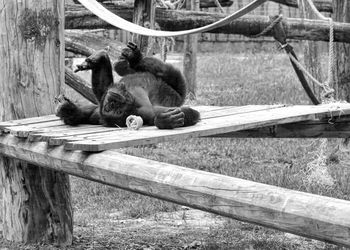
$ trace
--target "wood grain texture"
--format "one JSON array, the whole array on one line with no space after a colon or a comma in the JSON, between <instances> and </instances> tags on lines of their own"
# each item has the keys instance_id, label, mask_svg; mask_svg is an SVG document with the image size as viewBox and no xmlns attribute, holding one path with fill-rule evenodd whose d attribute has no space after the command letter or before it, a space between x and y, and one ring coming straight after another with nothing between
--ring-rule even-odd
<instances>
[{"instance_id":1,"label":"wood grain texture","mask_svg":"<svg viewBox=\"0 0 350 250\"><path fill-rule=\"evenodd\" d=\"M334 63L335 63L334 68L334 78L335 84L334 88L336 89L336 97L342 100L350 101L350 45L346 43L334 43L334 54L335 58ZM350 1L337 1L333 1L333 6L334 10L333 17L335 21L342 22L350 24Z\"/></svg>"},{"instance_id":2,"label":"wood grain texture","mask_svg":"<svg viewBox=\"0 0 350 250\"><path fill-rule=\"evenodd\" d=\"M347 124L349 120L350 104L342 103L315 106L311 105L292 106L276 105L250 105L239 107L217 107L203 106L195 107L201 112L201 121L194 126L169 130L160 130L153 126L144 126L138 130L130 130L125 128L111 127L104 127L100 125L82 125L74 127L68 126L57 120L52 121L50 115L47 122L36 122L28 120L14 122L8 122L0 123L0 127L4 133L10 133L19 137L27 138L31 141L47 141L51 146L65 145L66 149L72 150L99 151L116 148L148 144L203 136L222 137L317 137L346 138L349 133ZM22 125L26 122L30 124Z\"/></svg>"},{"instance_id":3,"label":"wood grain texture","mask_svg":"<svg viewBox=\"0 0 350 250\"><path fill-rule=\"evenodd\" d=\"M188 35L184 36L184 46L183 51L184 49L183 64L183 72L187 85L187 89L188 93L187 94L191 100L196 99L197 85L197 60L198 42L198 38L199 34ZM191 0L186 2L186 10L199 11L199 4L200 4L198 0Z\"/></svg>"},{"instance_id":4,"label":"wood grain texture","mask_svg":"<svg viewBox=\"0 0 350 250\"><path fill-rule=\"evenodd\" d=\"M0 86L1 90L0 105L0 120L8 120L52 114L54 110L54 97L61 92L64 81L64 35L63 31L64 9L64 1L44 0L34 0L12 1L0 0L0 55L2 59L0 70ZM68 246L72 241L72 211L70 200L69 178L67 174L42 168L19 160L0 156L0 170L4 204L4 210L2 214L3 230L3 237L9 240L27 243L34 242L45 242ZM29 122L40 124L42 117L23 121L22 125ZM53 122L57 121L57 118L48 118ZM11 127L15 122L8 122Z\"/></svg>"},{"instance_id":5,"label":"wood grain texture","mask_svg":"<svg viewBox=\"0 0 350 250\"><path fill-rule=\"evenodd\" d=\"M88 154L78 151L65 151L63 147L48 148L47 143L42 142L30 143L10 135L0 136L0 152L7 156L17 158L88 179L131 191L173 202L236 219L265 226L292 233L345 246L350 246L350 201L342 200L305 193L253 182L232 177L225 176L149 160L122 154L115 151L105 151L100 153Z\"/></svg>"},{"instance_id":6,"label":"wood grain texture","mask_svg":"<svg viewBox=\"0 0 350 250\"><path fill-rule=\"evenodd\" d=\"M297 122L339 115L343 111L344 115L350 111L350 104L344 104L335 106L331 105L309 106L295 106L263 110L249 113L239 113L204 119L194 126L169 130L160 130L153 127L144 127L137 131L129 130L124 130L106 133L101 133L97 135L89 136L85 136L79 140L79 138L65 142L65 148L69 150L100 151L115 148L149 144L162 142L172 140L178 140L195 137L206 136L256 128L279 124L284 124L293 122Z\"/></svg>"},{"instance_id":7,"label":"wood grain texture","mask_svg":"<svg viewBox=\"0 0 350 250\"><path fill-rule=\"evenodd\" d=\"M134 3L133 13L132 20L133 23L143 27L147 27L151 29L155 29L155 10L156 2L153 0L135 0ZM148 56L153 56L152 41L153 37L144 36L134 33L132 35L132 42L136 44L140 49L143 55Z\"/></svg>"}]
</instances>

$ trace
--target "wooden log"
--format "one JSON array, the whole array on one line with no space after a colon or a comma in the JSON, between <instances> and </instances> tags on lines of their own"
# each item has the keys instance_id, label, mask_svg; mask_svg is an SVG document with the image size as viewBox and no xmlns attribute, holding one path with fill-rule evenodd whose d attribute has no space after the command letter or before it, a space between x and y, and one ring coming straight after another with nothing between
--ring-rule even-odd
<instances>
[{"instance_id":1,"label":"wooden log","mask_svg":"<svg viewBox=\"0 0 350 250\"><path fill-rule=\"evenodd\" d=\"M214 0L201 0L200 4L200 8L210 8L215 7L217 6ZM112 5L116 6L125 7L123 8L128 7L132 8L133 6L129 3L131 2L113 1ZM232 0L219 0L219 4L220 3L222 7L228 7L232 6L233 2ZM71 1L66 1L66 9L73 8L77 5L72 5ZM104 5L106 6L111 5L110 0L99 0L99 2L105 2ZM76 4L81 4L78 2L76 2Z\"/></svg>"},{"instance_id":2,"label":"wooden log","mask_svg":"<svg viewBox=\"0 0 350 250\"><path fill-rule=\"evenodd\" d=\"M196 75L197 73L197 61L198 39L198 34L193 34L191 35L184 36L184 48L183 67L183 71L185 79L187 83L187 87L189 98L193 100L196 99L197 81ZM191 0L186 2L186 9L189 10L199 11L199 0Z\"/></svg>"},{"instance_id":3,"label":"wooden log","mask_svg":"<svg viewBox=\"0 0 350 250\"><path fill-rule=\"evenodd\" d=\"M332 2L331 0L313 0L314 3L317 9L322 12L326 12L333 13ZM298 1L299 0L269 0L269 1L278 3L279 4L285 5L290 7L299 8ZM307 3L306 4L307 6Z\"/></svg>"},{"instance_id":4,"label":"wooden log","mask_svg":"<svg viewBox=\"0 0 350 250\"><path fill-rule=\"evenodd\" d=\"M126 45L118 41L96 35L90 32L86 32L75 30L65 30L65 47L66 51L69 51L74 53L83 55L87 57L91 55L95 51L103 49L108 47L108 54L112 60L116 60L120 56L122 48L126 46Z\"/></svg>"},{"instance_id":5,"label":"wooden log","mask_svg":"<svg viewBox=\"0 0 350 250\"><path fill-rule=\"evenodd\" d=\"M202 8L210 8L217 7L217 3L216 5L215 0L200 0L200 4L199 7ZM218 1L222 7L228 7L232 6L233 2L234 1L228 0L220 0Z\"/></svg>"},{"instance_id":6,"label":"wooden log","mask_svg":"<svg viewBox=\"0 0 350 250\"><path fill-rule=\"evenodd\" d=\"M334 61L333 70L334 80L333 84L336 91L336 99L350 101L350 84L349 86L350 79L350 45L345 43L338 43L334 45L334 57L335 57ZM342 22L350 23L350 1L333 1L334 9L334 20Z\"/></svg>"},{"instance_id":7,"label":"wooden log","mask_svg":"<svg viewBox=\"0 0 350 250\"><path fill-rule=\"evenodd\" d=\"M0 54L3 59L0 69L0 85L2 95L0 105L0 119L6 120L37 116L54 113L54 97L60 93L64 80L64 29L63 25L64 1L40 0L5 1L7 0L0 0ZM0 156L0 171L4 204L2 215L3 228L2 233L6 240L26 243L37 242L44 242L62 245L70 245L72 241L72 210L70 199L69 179L67 174L55 171L5 156Z\"/></svg>"},{"instance_id":8,"label":"wooden log","mask_svg":"<svg viewBox=\"0 0 350 250\"><path fill-rule=\"evenodd\" d=\"M65 72L65 83L76 91L80 94L85 98L91 102L95 104L99 104L98 103L92 90L89 83L79 76L73 73L73 71L66 67Z\"/></svg>"},{"instance_id":9,"label":"wooden log","mask_svg":"<svg viewBox=\"0 0 350 250\"><path fill-rule=\"evenodd\" d=\"M14 157L84 178L127 190L188 206L239 220L257 224L296 234L345 246L350 246L350 201L341 200L282 188L226 176L149 160L119 153L115 151L108 151L92 154L86 154L80 151L67 152L62 147L48 148L47 143L41 142L29 143L25 140L21 140L10 135L0 136L0 152L9 157Z\"/></svg>"},{"instance_id":10,"label":"wooden log","mask_svg":"<svg viewBox=\"0 0 350 250\"><path fill-rule=\"evenodd\" d=\"M151 28L149 29L154 29L155 25L155 10L156 2L152 0L135 0L134 5L133 17L133 21L132 22L139 25L139 26L146 27ZM135 34L132 34L132 42L138 45L143 55L149 56L153 55L153 44L152 37L143 36L138 34L133 33Z\"/></svg>"},{"instance_id":11,"label":"wooden log","mask_svg":"<svg viewBox=\"0 0 350 250\"><path fill-rule=\"evenodd\" d=\"M327 79L327 74L322 74L325 70L327 72L326 68L323 68L322 65L324 55L322 52L322 47L325 47L324 42L312 41L305 41L303 46L304 60L304 64L308 72L317 79L321 82L325 82ZM308 80L308 84L312 90L312 91L318 102L321 102L323 97L321 93L323 90L319 85L307 78ZM305 5L305 17L309 19L316 19L318 18L316 14L306 2ZM326 75L326 79L322 76ZM314 99L310 99L312 100L316 103Z\"/></svg>"},{"instance_id":12,"label":"wooden log","mask_svg":"<svg viewBox=\"0 0 350 250\"><path fill-rule=\"evenodd\" d=\"M181 30L191 29L207 25L224 18L227 15L216 13L211 13L188 11L183 11L156 9L156 21L160 26L162 30L174 31ZM321 20L312 20L293 18L284 18L283 24L285 28L287 37L289 39L320 41L329 41L329 23ZM249 36L261 33L270 23L269 17L265 16L258 16L246 15L238 19L223 27L209 31L209 33L239 34ZM112 26L98 18L91 13L81 8L82 10L66 11L66 20L65 25L66 29L85 29L112 28ZM334 22L334 36L336 42L350 43L350 24L344 23ZM111 6L109 10L127 20L132 22L132 9L117 9ZM271 32L269 32L263 36L271 36Z\"/></svg>"}]
</instances>

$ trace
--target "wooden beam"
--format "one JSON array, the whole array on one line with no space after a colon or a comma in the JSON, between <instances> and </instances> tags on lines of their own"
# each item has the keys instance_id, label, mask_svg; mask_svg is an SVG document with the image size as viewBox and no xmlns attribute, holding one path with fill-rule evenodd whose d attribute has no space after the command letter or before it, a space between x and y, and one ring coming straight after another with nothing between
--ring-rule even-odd
<instances>
[{"instance_id":1,"label":"wooden beam","mask_svg":"<svg viewBox=\"0 0 350 250\"><path fill-rule=\"evenodd\" d=\"M333 13L332 2L331 0L313 0L314 3L317 9L322 12L326 12ZM269 0L269 1L278 3L279 4L285 5L290 7L299 8L298 1L299 0Z\"/></svg>"},{"instance_id":2,"label":"wooden beam","mask_svg":"<svg viewBox=\"0 0 350 250\"><path fill-rule=\"evenodd\" d=\"M344 246L350 246L350 201L342 200L310 194L226 176L149 160L119 153L115 151L106 151L99 153L89 154L79 151L66 151L61 147L48 148L47 143L41 142L30 143L10 135L0 136L0 153L9 157L13 157L53 169L116 187L210 212L239 220L257 224L300 235Z\"/></svg>"},{"instance_id":3,"label":"wooden beam","mask_svg":"<svg viewBox=\"0 0 350 250\"><path fill-rule=\"evenodd\" d=\"M207 25L224 18L226 14L188 11L165 10L157 8L156 11L156 20L162 30L173 31L191 29ZM283 23L286 33L287 39L322 41L329 41L329 23L321 20L313 20L293 18L284 18ZM270 23L270 18L266 16L258 16L246 15L238 19L223 27L209 31L211 33L239 34L249 36L261 33ZM113 28L109 24L103 21L81 7L81 10L66 10L66 21L65 25L66 29L84 29ZM344 23L334 22L334 37L336 42L350 43L350 23ZM109 7L110 11L131 22L133 10L128 8L118 9L114 7ZM263 36L272 36L271 31Z\"/></svg>"},{"instance_id":4,"label":"wooden beam","mask_svg":"<svg viewBox=\"0 0 350 250\"><path fill-rule=\"evenodd\" d=\"M184 45L183 68L183 72L185 79L187 83L187 89L189 98L192 100L196 99L197 81L197 62L198 40L198 34L193 34L191 35L184 36ZM199 0L187 0L186 3L186 10L192 10L199 11Z\"/></svg>"},{"instance_id":5,"label":"wooden beam","mask_svg":"<svg viewBox=\"0 0 350 250\"><path fill-rule=\"evenodd\" d=\"M80 94L85 98L91 102L95 104L98 104L98 101L97 101L93 92L90 86L88 85L91 85L78 75L73 73L73 71L66 67L65 70L65 83L76 91Z\"/></svg>"}]
</instances>

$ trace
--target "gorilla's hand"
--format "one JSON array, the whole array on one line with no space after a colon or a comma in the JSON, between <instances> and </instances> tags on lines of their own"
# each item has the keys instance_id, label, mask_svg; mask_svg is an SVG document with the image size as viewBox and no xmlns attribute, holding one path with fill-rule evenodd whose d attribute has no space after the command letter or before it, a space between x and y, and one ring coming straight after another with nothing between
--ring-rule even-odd
<instances>
[{"instance_id":1,"label":"gorilla's hand","mask_svg":"<svg viewBox=\"0 0 350 250\"><path fill-rule=\"evenodd\" d=\"M155 126L156 126L160 129L171 129L184 126L185 119L185 115L179 107L174 107L176 108L169 108L164 111L157 114L156 115L154 121Z\"/></svg>"}]
</instances>

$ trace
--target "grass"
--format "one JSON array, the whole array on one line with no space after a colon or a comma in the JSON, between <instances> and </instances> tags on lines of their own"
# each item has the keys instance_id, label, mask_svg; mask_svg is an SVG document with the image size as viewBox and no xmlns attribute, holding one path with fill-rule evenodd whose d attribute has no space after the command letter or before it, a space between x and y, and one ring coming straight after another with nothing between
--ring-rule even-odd
<instances>
[{"instance_id":1,"label":"grass","mask_svg":"<svg viewBox=\"0 0 350 250\"><path fill-rule=\"evenodd\" d=\"M204 249L337 249L337 247L253 225L226 219L219 225L209 225L206 229L200 228L192 229L185 221L186 210L181 206L102 185L78 178L71 177L76 234L74 249L144 249ZM320 140L316 139L223 139L203 138L177 142L172 142L142 147L125 148L119 151L132 155L222 174L282 187L350 200L350 165L346 163L348 159L348 153L339 151L335 154L331 154L339 144L340 140L329 140L326 151L327 169L335 181L332 187L306 181L308 165L319 151ZM199 54L198 59L198 70L197 75L198 87L196 105L237 105L258 104L308 104L309 102L296 77L286 56L276 53L245 53L239 54ZM180 229L172 228L161 231L158 224L141 228L127 226L131 219L142 222L146 218L157 220L159 213L177 213L182 211L184 215ZM120 223L125 220L125 224Z\"/></svg>"}]
</instances>

